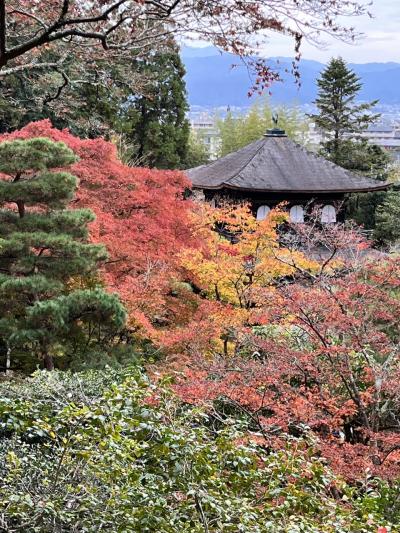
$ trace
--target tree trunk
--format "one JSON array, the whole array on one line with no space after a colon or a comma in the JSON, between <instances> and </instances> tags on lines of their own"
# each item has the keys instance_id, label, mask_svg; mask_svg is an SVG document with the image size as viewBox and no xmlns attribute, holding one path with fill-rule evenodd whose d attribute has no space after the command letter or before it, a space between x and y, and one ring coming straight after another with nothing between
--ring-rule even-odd
<instances>
[{"instance_id":1,"label":"tree trunk","mask_svg":"<svg viewBox=\"0 0 400 533\"><path fill-rule=\"evenodd\" d=\"M228 355L228 340L226 337L223 342L223 346L224 356L227 357Z\"/></svg>"},{"instance_id":2,"label":"tree trunk","mask_svg":"<svg viewBox=\"0 0 400 533\"><path fill-rule=\"evenodd\" d=\"M8 345L7 347L5 371L5 374L8 375L10 371L11 361L11 349Z\"/></svg>"},{"instance_id":3,"label":"tree trunk","mask_svg":"<svg viewBox=\"0 0 400 533\"><path fill-rule=\"evenodd\" d=\"M339 150L340 152L339 146L340 148L339 135L339 131L337 130L335 131L334 142L334 163L338 164L340 160L339 155Z\"/></svg>"},{"instance_id":4,"label":"tree trunk","mask_svg":"<svg viewBox=\"0 0 400 533\"><path fill-rule=\"evenodd\" d=\"M25 216L25 202L21 200L17 200L16 203L18 208L18 212L21 219L22 218ZM15 177L13 181L13 183L19 182L21 178L21 174L22 173L18 172Z\"/></svg>"},{"instance_id":5,"label":"tree trunk","mask_svg":"<svg viewBox=\"0 0 400 533\"><path fill-rule=\"evenodd\" d=\"M25 204L24 202L19 200L19 201L16 202L17 204L19 214L20 218L23 218L25 214Z\"/></svg>"},{"instance_id":6,"label":"tree trunk","mask_svg":"<svg viewBox=\"0 0 400 533\"><path fill-rule=\"evenodd\" d=\"M45 353L43 358L44 364L44 366L47 371L53 371L54 369L54 361L52 356L47 353Z\"/></svg>"}]
</instances>

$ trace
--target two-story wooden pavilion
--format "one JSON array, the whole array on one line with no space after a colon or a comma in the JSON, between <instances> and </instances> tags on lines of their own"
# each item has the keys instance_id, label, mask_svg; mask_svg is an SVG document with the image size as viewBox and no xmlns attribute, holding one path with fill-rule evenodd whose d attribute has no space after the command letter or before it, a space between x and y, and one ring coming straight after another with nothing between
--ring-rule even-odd
<instances>
[{"instance_id":1,"label":"two-story wooden pavilion","mask_svg":"<svg viewBox=\"0 0 400 533\"><path fill-rule=\"evenodd\" d=\"M337 207L348 193L358 193L385 190L390 186L387 182L381 182L352 173L312 152L289 139L283 130L276 128L270 130L260 139L211 163L188 170L187 174L193 185L194 191L202 192L206 201L217 201L221 198L236 201L249 201L258 220L265 218L271 208L282 202L287 202L292 222L303 222L306 211L312 204L322 206L321 222L335 222L338 216L343 218L343 212L337 214Z\"/></svg>"}]
</instances>

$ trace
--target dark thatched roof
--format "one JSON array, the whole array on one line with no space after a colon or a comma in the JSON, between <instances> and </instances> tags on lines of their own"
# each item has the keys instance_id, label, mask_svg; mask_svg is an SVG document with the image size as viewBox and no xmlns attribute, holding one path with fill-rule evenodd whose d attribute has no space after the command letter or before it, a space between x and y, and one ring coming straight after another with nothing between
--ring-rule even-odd
<instances>
[{"instance_id":1,"label":"dark thatched roof","mask_svg":"<svg viewBox=\"0 0 400 533\"><path fill-rule=\"evenodd\" d=\"M327 192L357 192L383 190L390 185L385 182L379 182L350 172L305 149L288 138L282 130L270 130L263 138L252 143L237 151L219 159L207 165L200 166L186 171L195 188L206 189L218 189L227 188L251 191L322 193Z\"/></svg>"}]
</instances>

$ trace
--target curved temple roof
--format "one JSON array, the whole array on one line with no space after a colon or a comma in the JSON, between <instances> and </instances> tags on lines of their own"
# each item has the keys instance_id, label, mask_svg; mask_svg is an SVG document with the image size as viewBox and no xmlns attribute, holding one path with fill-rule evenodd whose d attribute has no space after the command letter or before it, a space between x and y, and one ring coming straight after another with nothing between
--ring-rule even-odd
<instances>
[{"instance_id":1,"label":"curved temple roof","mask_svg":"<svg viewBox=\"0 0 400 533\"><path fill-rule=\"evenodd\" d=\"M263 138L252 143L237 151L227 155L209 164L190 169L186 172L194 187L204 189L219 189L226 188L250 191L291 192L319 193L328 192L357 192L383 190L390 185L386 182L378 182L372 179L357 175L311 152L289 139L282 130L275 129L268 131Z\"/></svg>"}]
</instances>

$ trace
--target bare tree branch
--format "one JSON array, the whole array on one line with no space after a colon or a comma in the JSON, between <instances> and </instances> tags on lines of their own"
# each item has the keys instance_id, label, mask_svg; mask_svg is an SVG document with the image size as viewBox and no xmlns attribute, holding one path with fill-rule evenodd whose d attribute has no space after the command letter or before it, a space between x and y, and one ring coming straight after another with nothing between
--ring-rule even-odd
<instances>
[{"instance_id":1,"label":"bare tree branch","mask_svg":"<svg viewBox=\"0 0 400 533\"><path fill-rule=\"evenodd\" d=\"M57 68L61 63L60 61L54 62L37 62L33 61L32 63L28 63L5 69L0 70L0 78L3 78L9 75L18 73L19 72L29 70L50 69Z\"/></svg>"}]
</instances>

